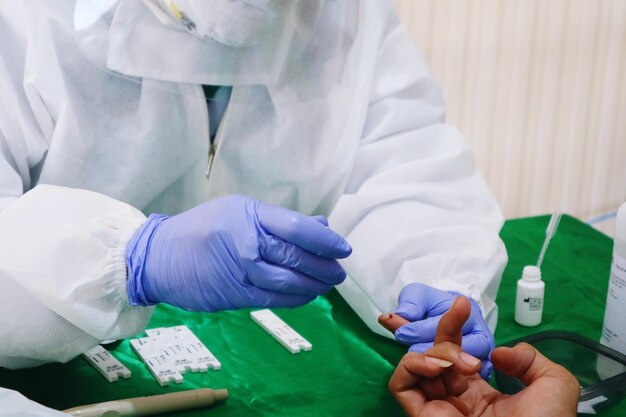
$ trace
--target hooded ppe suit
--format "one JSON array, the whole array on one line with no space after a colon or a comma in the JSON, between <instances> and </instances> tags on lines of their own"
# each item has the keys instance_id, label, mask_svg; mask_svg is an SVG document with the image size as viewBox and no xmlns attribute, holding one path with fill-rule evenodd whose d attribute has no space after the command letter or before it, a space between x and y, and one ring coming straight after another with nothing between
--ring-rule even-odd
<instances>
[{"instance_id":1,"label":"hooded ppe suit","mask_svg":"<svg viewBox=\"0 0 626 417\"><path fill-rule=\"evenodd\" d=\"M69 360L103 340L125 338L142 332L154 309L130 305L126 291L125 246L151 212L176 214L217 197L238 193L310 215L327 215L334 230L346 237L354 249L346 270L377 298L377 304L393 312L401 289L413 282L462 293L477 301L493 329L497 312L494 301L507 255L498 233L503 221L498 205L475 166L471 147L455 129L445 124L443 98L426 64L396 15L391 1L362 1L356 38L343 63L346 76L339 90L311 100L298 100L285 86L215 78L201 61L179 65L178 47L193 36L165 27L144 3L132 0L108 1L103 17L75 31L75 1L32 1L0 2L0 297L0 366L12 368ZM222 117L215 141L217 150L209 173L210 126L201 84L232 85L231 99ZM337 289L373 331L387 333L375 323L380 312L349 278ZM145 41L162 36L158 50L146 48Z\"/></svg>"}]
</instances>

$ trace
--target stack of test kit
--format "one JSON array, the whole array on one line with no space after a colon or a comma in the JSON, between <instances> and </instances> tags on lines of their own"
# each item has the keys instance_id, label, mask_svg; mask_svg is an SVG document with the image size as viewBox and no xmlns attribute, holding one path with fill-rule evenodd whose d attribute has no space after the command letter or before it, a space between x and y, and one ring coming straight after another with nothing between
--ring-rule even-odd
<instances>
[{"instance_id":1,"label":"stack of test kit","mask_svg":"<svg viewBox=\"0 0 626 417\"><path fill-rule=\"evenodd\" d=\"M130 340L132 349L138 354L154 377L161 386L167 386L171 382L179 384L183 382L183 374L188 371L193 372L206 372L210 369L217 370L221 369L221 364L199 339L193 334L187 326L182 325L173 327L150 329L146 330L147 337Z\"/></svg>"}]
</instances>

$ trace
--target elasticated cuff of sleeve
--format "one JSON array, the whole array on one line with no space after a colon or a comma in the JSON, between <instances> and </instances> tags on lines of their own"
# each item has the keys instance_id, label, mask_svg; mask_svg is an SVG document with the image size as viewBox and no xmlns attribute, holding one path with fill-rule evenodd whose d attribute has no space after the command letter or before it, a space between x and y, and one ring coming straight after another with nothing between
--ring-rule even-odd
<instances>
[{"instance_id":1,"label":"elasticated cuff of sleeve","mask_svg":"<svg viewBox=\"0 0 626 417\"><path fill-rule=\"evenodd\" d=\"M126 289L129 300L132 305L147 306L158 304L159 300L153 300L148 293L144 274L148 249L158 225L169 217L166 215L153 213L148 218L146 222L140 227L127 244L125 254L126 262L128 269L128 275L126 285Z\"/></svg>"}]
</instances>

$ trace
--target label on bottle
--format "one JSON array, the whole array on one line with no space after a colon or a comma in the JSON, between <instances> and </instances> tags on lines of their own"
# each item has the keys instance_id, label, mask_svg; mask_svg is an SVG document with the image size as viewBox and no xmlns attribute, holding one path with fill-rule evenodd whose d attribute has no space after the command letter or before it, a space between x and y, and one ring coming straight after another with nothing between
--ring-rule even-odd
<instances>
[{"instance_id":1,"label":"label on bottle","mask_svg":"<svg viewBox=\"0 0 626 417\"><path fill-rule=\"evenodd\" d=\"M518 281L516 297L515 320L518 324L525 326L535 326L541 324L544 299L544 286L542 285L536 286L532 284L543 284L541 283L530 283L523 280Z\"/></svg>"},{"instance_id":2,"label":"label on bottle","mask_svg":"<svg viewBox=\"0 0 626 417\"><path fill-rule=\"evenodd\" d=\"M626 318L626 259L614 252L611 270L606 305L604 323L601 342L606 345L626 355Z\"/></svg>"},{"instance_id":3,"label":"label on bottle","mask_svg":"<svg viewBox=\"0 0 626 417\"><path fill-rule=\"evenodd\" d=\"M528 303L528 310L531 311L541 311L543 308L543 297L528 297L523 300L523 302Z\"/></svg>"}]
</instances>

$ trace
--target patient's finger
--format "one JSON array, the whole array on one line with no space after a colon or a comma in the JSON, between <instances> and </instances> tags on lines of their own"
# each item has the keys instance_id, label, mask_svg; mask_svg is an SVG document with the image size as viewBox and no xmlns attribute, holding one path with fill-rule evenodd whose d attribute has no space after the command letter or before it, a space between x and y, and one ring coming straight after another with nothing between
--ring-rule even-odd
<instances>
[{"instance_id":1,"label":"patient's finger","mask_svg":"<svg viewBox=\"0 0 626 417\"><path fill-rule=\"evenodd\" d=\"M426 357L422 354L411 352L404 355L391 378L388 385L388 389L409 416L419 415L426 401L424 393L420 388L419 384L421 380L437 378L445 369L451 366L450 362L445 361L435 358L430 358Z\"/></svg>"},{"instance_id":2,"label":"patient's finger","mask_svg":"<svg viewBox=\"0 0 626 417\"><path fill-rule=\"evenodd\" d=\"M435 344L446 342L451 342L460 346L462 341L462 329L464 324L469 318L471 311L471 303L464 297L458 296L448 311L440 319L434 341Z\"/></svg>"},{"instance_id":3,"label":"patient's finger","mask_svg":"<svg viewBox=\"0 0 626 417\"><path fill-rule=\"evenodd\" d=\"M392 313L388 313L386 314L381 314L378 318L378 322L386 329L395 335L395 331L400 327L411 322L402 317L396 314Z\"/></svg>"},{"instance_id":4,"label":"patient's finger","mask_svg":"<svg viewBox=\"0 0 626 417\"><path fill-rule=\"evenodd\" d=\"M464 375L457 372L445 372L440 376L446 388L448 395L453 396L457 396L461 394L467 390L468 386L467 380Z\"/></svg>"},{"instance_id":5,"label":"patient's finger","mask_svg":"<svg viewBox=\"0 0 626 417\"><path fill-rule=\"evenodd\" d=\"M478 372L481 366L481 361L478 359L461 350L461 347L451 342L442 342L437 344L436 344L430 349L425 352L426 356L445 360L453 363L453 369L464 375L472 375Z\"/></svg>"},{"instance_id":6,"label":"patient's finger","mask_svg":"<svg viewBox=\"0 0 626 417\"><path fill-rule=\"evenodd\" d=\"M530 385L538 379L542 377L552 377L562 381L573 382L569 385L578 386L578 382L572 374L563 367L551 361L547 358L531 345L527 343L519 343L514 348L504 347L496 348L492 354L492 358L495 368L504 373L519 379L526 385Z\"/></svg>"},{"instance_id":7,"label":"patient's finger","mask_svg":"<svg viewBox=\"0 0 626 417\"><path fill-rule=\"evenodd\" d=\"M419 353L409 352L403 356L389 382L389 390L392 392L397 392L405 390L412 390L416 388L418 381L422 378L434 378L440 375L446 368L451 366L450 362L436 358L428 358Z\"/></svg>"},{"instance_id":8,"label":"patient's finger","mask_svg":"<svg viewBox=\"0 0 626 417\"><path fill-rule=\"evenodd\" d=\"M434 400L442 398L449 394L443 381L440 377L432 379L426 379L422 378L419 382L418 385L428 400Z\"/></svg>"},{"instance_id":9,"label":"patient's finger","mask_svg":"<svg viewBox=\"0 0 626 417\"><path fill-rule=\"evenodd\" d=\"M467 381L464 375L472 375L479 371L481 363L480 360L462 351L461 347L462 339L462 330L471 313L471 305L467 299L463 297L457 297L451 307L441 318L438 324L433 347L429 349L424 353L428 356L446 360L453 363L453 369L447 370L443 373L439 379L444 388L446 395L451 396L461 395L467 388ZM433 394L428 396L429 391L424 390L428 399L434 399L439 392L432 388ZM423 381L420 385L424 385Z\"/></svg>"}]
</instances>

